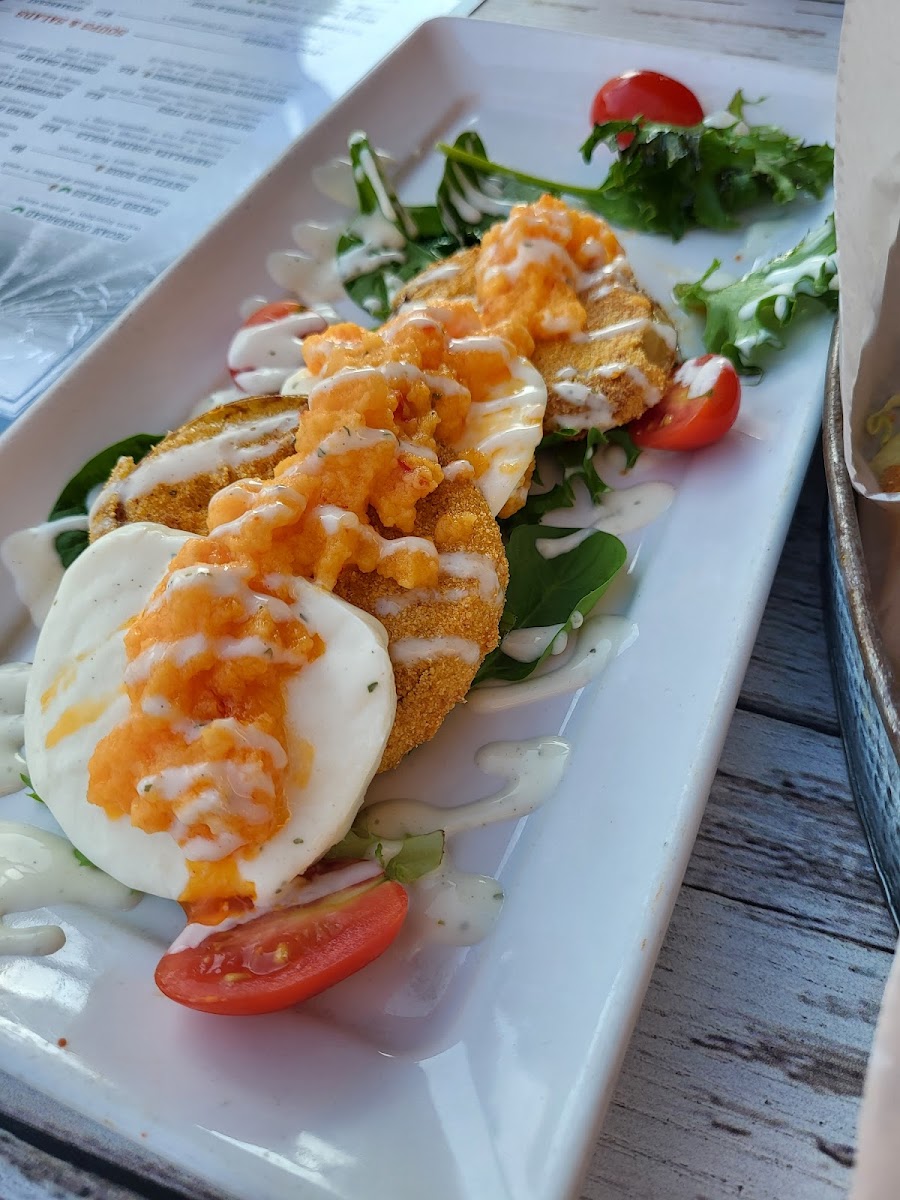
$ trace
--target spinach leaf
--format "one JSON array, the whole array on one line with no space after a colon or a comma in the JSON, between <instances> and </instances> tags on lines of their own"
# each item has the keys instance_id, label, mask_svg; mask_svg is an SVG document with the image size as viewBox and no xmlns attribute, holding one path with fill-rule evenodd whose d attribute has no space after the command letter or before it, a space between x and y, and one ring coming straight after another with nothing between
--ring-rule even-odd
<instances>
[{"instance_id":1,"label":"spinach leaf","mask_svg":"<svg viewBox=\"0 0 900 1200\"><path fill-rule=\"evenodd\" d=\"M822 226L810 232L790 251L754 268L739 280L717 287L707 287L707 281L720 265L716 260L702 278L693 283L676 285L674 293L680 305L688 311L705 314L704 344L709 351L726 355L742 373L760 375L761 369L756 360L763 347L784 348L783 332L803 307L822 308L834 312L838 305L837 249L833 214L829 216Z\"/></svg>"},{"instance_id":2,"label":"spinach leaf","mask_svg":"<svg viewBox=\"0 0 900 1200\"><path fill-rule=\"evenodd\" d=\"M543 178L490 161L485 152L440 143L437 147L450 161L469 168L483 180L500 177L537 190L581 199L587 207L615 224L648 232L665 233L677 241L691 228L731 229L739 213L768 201L783 205L803 196L822 197L833 175L833 148L819 144L808 145L773 125L748 125L744 119L744 98L738 91L729 106L732 122L723 128L703 123L687 128L642 121L612 121L597 125L580 150L587 163L598 145L604 144L618 152L603 183L593 188ZM616 139L623 131L632 134L630 145L620 150Z\"/></svg>"},{"instance_id":3,"label":"spinach leaf","mask_svg":"<svg viewBox=\"0 0 900 1200\"><path fill-rule=\"evenodd\" d=\"M586 617L626 561L626 549L619 539L608 533L595 531L574 547L552 559L544 558L537 547L538 541L569 536L578 530L536 525L520 525L513 530L506 548L511 575L499 628L503 636L514 630L559 625L564 632L571 632L573 615L577 612ZM475 679L476 684L489 679L516 681L526 678L550 655L549 645L539 658L531 662L520 662L509 657L498 646L484 661Z\"/></svg>"},{"instance_id":4,"label":"spinach leaf","mask_svg":"<svg viewBox=\"0 0 900 1200\"><path fill-rule=\"evenodd\" d=\"M93 489L105 483L120 457L130 456L136 464L166 435L136 434L130 437L106 447L88 461L66 484L55 501L47 519L51 522L64 517L88 514L88 497ZM54 545L63 567L67 568L88 546L88 533L82 530L70 530L57 535Z\"/></svg>"},{"instance_id":5,"label":"spinach leaf","mask_svg":"<svg viewBox=\"0 0 900 1200\"><path fill-rule=\"evenodd\" d=\"M383 868L387 878L407 885L438 868L442 861L444 849L444 833L439 830L425 834L408 836L401 839L388 839L369 833L365 821L366 815L363 811L358 816L347 835L323 856L326 861L358 860L375 858Z\"/></svg>"},{"instance_id":6,"label":"spinach leaf","mask_svg":"<svg viewBox=\"0 0 900 1200\"><path fill-rule=\"evenodd\" d=\"M437 207L444 230L455 238L460 247L476 244L491 225L507 217L514 201L535 201L541 194L542 189L484 171L465 162L455 160L448 157L437 193ZM463 131L452 145L454 149L486 161L487 157L483 141L475 131Z\"/></svg>"},{"instance_id":7,"label":"spinach leaf","mask_svg":"<svg viewBox=\"0 0 900 1200\"><path fill-rule=\"evenodd\" d=\"M446 257L457 248L456 240L445 233L437 206L423 206L408 209L399 201L364 133L354 133L349 140L349 153L357 195L359 213L338 240L336 251L339 272L345 291L362 308L376 318L385 319L390 315L392 298L402 285L434 262Z\"/></svg>"}]
</instances>

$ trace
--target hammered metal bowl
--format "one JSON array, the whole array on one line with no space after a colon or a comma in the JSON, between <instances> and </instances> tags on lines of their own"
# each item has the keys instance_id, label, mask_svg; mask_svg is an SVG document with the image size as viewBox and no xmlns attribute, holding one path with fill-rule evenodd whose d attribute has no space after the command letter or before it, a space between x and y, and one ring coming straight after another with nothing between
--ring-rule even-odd
<instances>
[{"instance_id":1,"label":"hammered metal bowl","mask_svg":"<svg viewBox=\"0 0 900 1200\"><path fill-rule=\"evenodd\" d=\"M845 465L839 366L839 332L836 324L829 355L825 393L823 447L830 504L824 568L825 608L830 658L851 786L874 861L894 920L900 927L900 683L887 656L873 610L870 585L859 529L855 494Z\"/></svg>"}]
</instances>

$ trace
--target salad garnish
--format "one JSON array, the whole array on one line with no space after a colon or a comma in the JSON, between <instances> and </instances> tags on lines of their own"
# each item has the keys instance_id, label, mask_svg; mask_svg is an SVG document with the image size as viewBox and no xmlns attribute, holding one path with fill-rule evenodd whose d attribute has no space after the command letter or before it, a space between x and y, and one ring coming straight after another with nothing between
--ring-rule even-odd
<instances>
[{"instance_id":1,"label":"salad garnish","mask_svg":"<svg viewBox=\"0 0 900 1200\"><path fill-rule=\"evenodd\" d=\"M440 830L398 839L387 839L368 830L366 822L367 815L364 809L343 839L323 856L326 861L355 861L372 858L382 866L386 878L407 885L438 869L443 859L444 851L444 833Z\"/></svg>"},{"instance_id":2,"label":"salad garnish","mask_svg":"<svg viewBox=\"0 0 900 1200\"><path fill-rule=\"evenodd\" d=\"M687 311L705 315L704 343L709 352L726 355L743 374L758 375L763 371L758 360L761 349L769 348L782 349L785 344L784 333L797 314L807 307L823 308L834 313L838 306L838 272L834 217L831 213L819 228L812 230L788 252L756 266L738 280L718 286L708 283L722 265L717 259L697 282L676 285L674 293L680 305Z\"/></svg>"},{"instance_id":3,"label":"salad garnish","mask_svg":"<svg viewBox=\"0 0 900 1200\"><path fill-rule=\"evenodd\" d=\"M748 125L744 118L745 98L738 90L727 108L728 124L702 122L688 127L637 120L608 121L596 126L580 150L585 161L590 162L597 146L603 143L618 152L600 186L588 187L547 179L505 166L460 145L437 144L448 161L464 165L484 178L501 177L532 189L575 198L614 224L646 232L663 233L678 241L691 228L731 229L738 224L738 215L771 201L781 206L803 197L821 198L832 181L834 148L824 144L807 144L774 125ZM617 142L624 134L633 139L624 148Z\"/></svg>"},{"instance_id":4,"label":"salad garnish","mask_svg":"<svg viewBox=\"0 0 900 1200\"><path fill-rule=\"evenodd\" d=\"M596 604L625 562L627 554L624 544L615 536L598 530L590 533L573 548L551 559L544 557L536 544L538 540L568 537L581 532L576 529L537 525L520 525L513 529L506 546L510 569L510 579L500 623L501 643L484 660L475 679L476 684L489 680L518 681L526 678L552 654L556 639L576 628ZM503 647L505 637L516 630L554 627L558 627L539 656L521 662L505 653Z\"/></svg>"},{"instance_id":5,"label":"salad garnish","mask_svg":"<svg viewBox=\"0 0 900 1200\"><path fill-rule=\"evenodd\" d=\"M165 435L139 433L108 446L89 459L66 484L57 498L48 516L48 521L54 521L73 516L87 515L89 508L89 498L92 491L104 484L121 457L131 457L135 463L141 460ZM63 567L67 568L87 548L89 541L87 530L65 530L55 538L54 547Z\"/></svg>"}]
</instances>

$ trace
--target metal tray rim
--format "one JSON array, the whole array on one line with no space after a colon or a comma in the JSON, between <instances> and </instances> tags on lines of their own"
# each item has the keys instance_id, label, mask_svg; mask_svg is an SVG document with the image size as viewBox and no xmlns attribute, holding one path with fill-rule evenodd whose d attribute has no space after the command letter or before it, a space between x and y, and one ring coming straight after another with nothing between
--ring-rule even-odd
<instances>
[{"instance_id":1,"label":"metal tray rim","mask_svg":"<svg viewBox=\"0 0 900 1200\"><path fill-rule=\"evenodd\" d=\"M851 619L857 638L864 671L894 753L900 763L900 685L886 652L873 609L870 582L862 546L856 507L856 496L845 464L839 361L840 331L836 321L830 349L826 376L823 437L825 472L836 534L837 561L844 585Z\"/></svg>"}]
</instances>

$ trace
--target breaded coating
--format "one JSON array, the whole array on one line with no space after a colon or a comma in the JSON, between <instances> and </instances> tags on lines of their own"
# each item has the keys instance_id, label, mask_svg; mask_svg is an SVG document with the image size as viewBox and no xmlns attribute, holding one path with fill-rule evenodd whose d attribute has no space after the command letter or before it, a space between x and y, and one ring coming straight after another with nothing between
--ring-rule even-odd
<instances>
[{"instance_id":1,"label":"breaded coating","mask_svg":"<svg viewBox=\"0 0 900 1200\"><path fill-rule=\"evenodd\" d=\"M452 708L466 697L483 658L498 644L500 620L508 578L508 567L498 526L478 488L468 480L445 481L419 504L414 535L434 540L442 560L437 588L405 591L389 579L352 568L344 569L334 593L381 620L388 632L397 692L396 719L379 770L390 770L412 749L433 737Z\"/></svg>"},{"instance_id":2,"label":"breaded coating","mask_svg":"<svg viewBox=\"0 0 900 1200\"><path fill-rule=\"evenodd\" d=\"M548 385L548 398L544 430L565 428L606 430L635 420L656 403L666 389L676 358L676 333L663 310L621 274L618 280L584 297L587 319L585 332L571 339L557 339L538 342L532 360Z\"/></svg>"},{"instance_id":3,"label":"breaded coating","mask_svg":"<svg viewBox=\"0 0 900 1200\"><path fill-rule=\"evenodd\" d=\"M437 587L405 589L386 576L349 566L341 572L334 593L375 616L388 630L398 697L397 717L379 770L388 770L416 745L433 737L446 715L467 693L483 657L496 646L509 572L498 527L479 489L470 481L462 478L444 482L418 503L413 535L434 541L442 561ZM202 415L169 435L136 468L130 459L120 460L105 488L110 497L94 507L91 536L95 538L117 525L146 520L204 535L207 531L207 507L213 492L239 476L271 478L276 464L295 451L292 432L269 441L247 440L243 446L262 445L265 455L196 476L175 479L123 500L121 490L128 478L137 478L144 461L183 446L199 445L205 440L212 449L226 430L238 430L263 416L296 411L296 398L263 397L233 403ZM388 529L373 518L373 525L385 538L395 539L401 531ZM456 459L451 450L439 449L442 466Z\"/></svg>"},{"instance_id":4,"label":"breaded coating","mask_svg":"<svg viewBox=\"0 0 900 1200\"><path fill-rule=\"evenodd\" d=\"M900 491L900 465L888 466L882 473L880 480L880 486L883 492L893 492Z\"/></svg>"},{"instance_id":5,"label":"breaded coating","mask_svg":"<svg viewBox=\"0 0 900 1200\"><path fill-rule=\"evenodd\" d=\"M435 263L408 282L394 297L393 308L395 312L404 304L411 301L419 302L474 298L476 290L475 265L479 251L478 246L460 250L445 260Z\"/></svg>"},{"instance_id":6,"label":"breaded coating","mask_svg":"<svg viewBox=\"0 0 900 1200\"><path fill-rule=\"evenodd\" d=\"M138 465L129 457L120 458L90 513L90 538L91 542L120 525L141 521L154 522L195 534L207 534L207 507L213 494L240 478L272 476L275 465L293 451L299 401L297 397L263 396L232 402L207 411L167 435Z\"/></svg>"}]
</instances>

